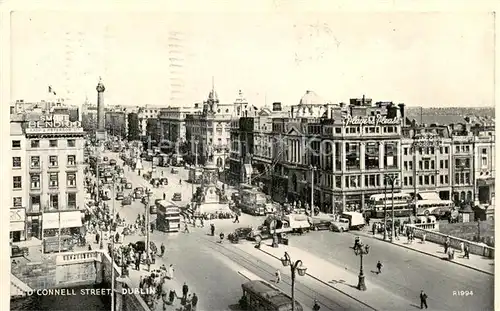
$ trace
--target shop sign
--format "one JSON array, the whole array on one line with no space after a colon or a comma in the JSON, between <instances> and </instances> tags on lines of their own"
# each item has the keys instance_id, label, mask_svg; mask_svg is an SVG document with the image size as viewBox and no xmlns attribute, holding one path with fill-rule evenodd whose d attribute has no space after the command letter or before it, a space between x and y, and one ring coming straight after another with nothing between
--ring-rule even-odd
<instances>
[{"instance_id":1,"label":"shop sign","mask_svg":"<svg viewBox=\"0 0 500 311\"><path fill-rule=\"evenodd\" d=\"M82 225L82 213L79 211L72 211L70 212L62 212L60 213L60 217L61 227L64 228L68 228L81 227Z\"/></svg>"},{"instance_id":2,"label":"shop sign","mask_svg":"<svg viewBox=\"0 0 500 311\"><path fill-rule=\"evenodd\" d=\"M29 121L28 126L30 128L81 128L81 122L79 121L59 120L55 120L51 118L48 118L44 116L40 116L40 120L34 121Z\"/></svg>"},{"instance_id":3,"label":"shop sign","mask_svg":"<svg viewBox=\"0 0 500 311\"><path fill-rule=\"evenodd\" d=\"M19 208L21 209L11 209L10 212L10 222L24 222L25 220L25 209L23 208Z\"/></svg>"},{"instance_id":4,"label":"shop sign","mask_svg":"<svg viewBox=\"0 0 500 311\"><path fill-rule=\"evenodd\" d=\"M368 126L389 125L401 125L401 118L397 117L393 118L388 118L384 116L378 115L376 116L348 116L344 118L343 123L346 126L352 125L363 126L370 125Z\"/></svg>"}]
</instances>

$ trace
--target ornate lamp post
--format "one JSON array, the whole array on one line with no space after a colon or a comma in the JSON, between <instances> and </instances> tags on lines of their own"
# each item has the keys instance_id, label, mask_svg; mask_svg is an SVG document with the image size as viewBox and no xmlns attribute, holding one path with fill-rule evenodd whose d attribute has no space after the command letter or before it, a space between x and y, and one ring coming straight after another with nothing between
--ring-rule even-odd
<instances>
[{"instance_id":1,"label":"ornate lamp post","mask_svg":"<svg viewBox=\"0 0 500 311\"><path fill-rule=\"evenodd\" d=\"M292 310L295 311L295 296L294 292L295 288L295 278L296 274L295 273L297 272L299 276L304 276L306 273L307 268L304 266L301 260L298 260L294 262L291 259L290 255L286 252L285 251L284 257L280 259L284 267L289 266L290 266L291 272L291 276L292 282L291 286L292 306Z\"/></svg>"},{"instance_id":2,"label":"ornate lamp post","mask_svg":"<svg viewBox=\"0 0 500 311\"><path fill-rule=\"evenodd\" d=\"M354 252L356 256L360 256L360 272L358 278L358 284L357 286L358 290L365 291L366 289L364 272L363 271L363 256L368 254L369 252L369 245L364 245L360 243L354 248Z\"/></svg>"},{"instance_id":3,"label":"ornate lamp post","mask_svg":"<svg viewBox=\"0 0 500 311\"><path fill-rule=\"evenodd\" d=\"M391 232L390 241L393 242L394 236L394 222L395 218L394 211L394 187L397 181L398 180L397 175L390 174L386 174L384 177L385 181L385 189L387 189L387 184L390 184L391 188ZM385 239L385 230L384 232L384 241ZM384 218L385 220L385 215Z\"/></svg>"}]
</instances>

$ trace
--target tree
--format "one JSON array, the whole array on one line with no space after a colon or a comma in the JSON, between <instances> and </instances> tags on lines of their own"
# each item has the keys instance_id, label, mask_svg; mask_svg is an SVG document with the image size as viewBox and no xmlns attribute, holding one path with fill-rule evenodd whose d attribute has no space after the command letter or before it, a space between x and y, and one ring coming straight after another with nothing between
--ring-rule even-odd
<instances>
[{"instance_id":1,"label":"tree","mask_svg":"<svg viewBox=\"0 0 500 311\"><path fill-rule=\"evenodd\" d=\"M137 113L129 113L127 117L128 119L128 141L136 141L140 139L139 121Z\"/></svg>"}]
</instances>

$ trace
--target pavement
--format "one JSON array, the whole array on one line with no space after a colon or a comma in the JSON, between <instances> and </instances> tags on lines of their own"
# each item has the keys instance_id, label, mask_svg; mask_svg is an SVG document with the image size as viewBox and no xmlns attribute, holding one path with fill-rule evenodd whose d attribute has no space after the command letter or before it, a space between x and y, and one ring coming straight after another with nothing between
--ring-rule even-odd
<instances>
[{"instance_id":1,"label":"pavement","mask_svg":"<svg viewBox=\"0 0 500 311\"><path fill-rule=\"evenodd\" d=\"M424 243L420 240L416 240L409 244L406 237L400 237L399 240L394 238L392 244L424 254L426 254L441 259L446 260L447 256L444 252L444 247L441 245L427 241ZM455 258L450 262L481 272L492 275L494 275L494 259L489 258L473 254L470 254L469 259L464 258L460 250L455 250ZM360 231L356 234L384 241L383 234L378 234L373 235L371 231ZM388 240L387 243L391 243Z\"/></svg>"}]
</instances>

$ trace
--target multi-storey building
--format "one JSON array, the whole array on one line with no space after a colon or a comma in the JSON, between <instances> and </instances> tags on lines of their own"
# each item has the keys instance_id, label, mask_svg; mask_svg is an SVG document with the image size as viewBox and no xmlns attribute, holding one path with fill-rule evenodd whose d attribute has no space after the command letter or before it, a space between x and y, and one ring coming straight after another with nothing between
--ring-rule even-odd
<instances>
[{"instance_id":1,"label":"multi-storey building","mask_svg":"<svg viewBox=\"0 0 500 311\"><path fill-rule=\"evenodd\" d=\"M11 170L11 174L10 178L11 182L11 191L10 202L12 202L10 208L10 239L15 242L21 241L26 239L26 207L28 203L27 181L26 140L25 134L21 122L11 122L10 125L11 152L12 159Z\"/></svg>"},{"instance_id":2,"label":"multi-storey building","mask_svg":"<svg viewBox=\"0 0 500 311\"><path fill-rule=\"evenodd\" d=\"M160 111L162 109L159 107L148 107L147 105L143 107L138 108L138 114L137 112L139 124L140 135L145 136L147 135L147 130L148 120L151 119L157 119Z\"/></svg>"},{"instance_id":3,"label":"multi-storey building","mask_svg":"<svg viewBox=\"0 0 500 311\"><path fill-rule=\"evenodd\" d=\"M475 205L486 206L493 204L495 193L495 130L494 123L490 122L485 122L482 124L478 124L472 128L474 135L474 193Z\"/></svg>"},{"instance_id":4,"label":"multi-storey building","mask_svg":"<svg viewBox=\"0 0 500 311\"><path fill-rule=\"evenodd\" d=\"M128 121L127 112L126 108L115 108L113 109L108 109L105 113L105 127L108 134L112 136L118 136L123 138L127 138L128 128Z\"/></svg>"},{"instance_id":5,"label":"multi-storey building","mask_svg":"<svg viewBox=\"0 0 500 311\"><path fill-rule=\"evenodd\" d=\"M438 199L449 200L452 196L452 183L453 169L452 162L451 133L447 126L439 126L435 125L429 126L421 125L423 126L410 126L403 128L401 156L402 160L402 173L401 186L403 191L414 194L417 193L419 199Z\"/></svg>"},{"instance_id":6,"label":"multi-storey building","mask_svg":"<svg viewBox=\"0 0 500 311\"><path fill-rule=\"evenodd\" d=\"M35 237L50 236L64 235L76 230L80 230L82 215L84 208L84 178L83 165L85 134L80 123L53 117L45 115L25 115L22 119L14 120L13 125L17 132L21 129L26 141L25 155L26 163L26 173L20 178L26 180L25 188L27 192L26 207L26 234L27 238Z\"/></svg>"},{"instance_id":7,"label":"multi-storey building","mask_svg":"<svg viewBox=\"0 0 500 311\"><path fill-rule=\"evenodd\" d=\"M207 162L214 162L222 171L229 163L230 131L230 123L234 108L232 104L226 104L220 103L216 92L213 88L209 94L207 99L203 104L203 108L201 112L186 115L185 123L186 125L186 135L187 143L190 149L190 155L187 160L192 163L198 162L200 164L204 164Z\"/></svg>"},{"instance_id":8,"label":"multi-storey building","mask_svg":"<svg viewBox=\"0 0 500 311\"><path fill-rule=\"evenodd\" d=\"M452 136L452 147L451 145L452 157L451 162L453 175L452 186L453 199L456 204L467 202L474 203L474 185L474 137L469 124L451 124Z\"/></svg>"}]
</instances>

